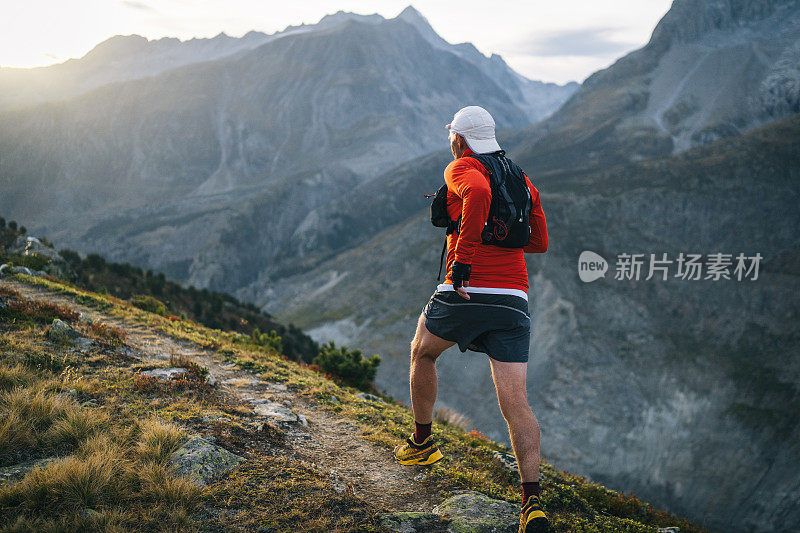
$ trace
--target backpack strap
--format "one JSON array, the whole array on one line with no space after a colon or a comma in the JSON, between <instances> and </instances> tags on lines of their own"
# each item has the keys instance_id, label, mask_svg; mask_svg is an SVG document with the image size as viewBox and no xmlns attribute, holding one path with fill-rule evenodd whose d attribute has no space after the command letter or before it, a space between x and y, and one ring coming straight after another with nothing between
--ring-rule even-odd
<instances>
[{"instance_id":1,"label":"backpack strap","mask_svg":"<svg viewBox=\"0 0 800 533\"><path fill-rule=\"evenodd\" d=\"M442 268L443 268L444 261L447 245L447 235L445 235L444 241L441 253L439 271L437 277L437 281L441 281Z\"/></svg>"},{"instance_id":2,"label":"backpack strap","mask_svg":"<svg viewBox=\"0 0 800 533\"><path fill-rule=\"evenodd\" d=\"M441 281L442 270L445 258L446 251L447 245L447 236L453 233L460 233L460 229L462 218L460 215L456 221L449 220L445 236L441 254L440 259L440 263L439 272L437 276L437 281Z\"/></svg>"}]
</instances>

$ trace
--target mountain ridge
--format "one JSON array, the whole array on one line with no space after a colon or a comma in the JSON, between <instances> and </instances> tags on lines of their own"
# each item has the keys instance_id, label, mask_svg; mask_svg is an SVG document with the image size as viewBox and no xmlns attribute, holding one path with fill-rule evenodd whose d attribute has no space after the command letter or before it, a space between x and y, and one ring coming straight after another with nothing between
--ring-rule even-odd
<instances>
[{"instance_id":1,"label":"mountain ridge","mask_svg":"<svg viewBox=\"0 0 800 533\"><path fill-rule=\"evenodd\" d=\"M0 111L70 98L106 84L134 80L193 64L238 56L269 42L289 36L326 30L353 21L369 24L378 24L392 20L403 20L419 31L429 42L434 43L441 49L452 51L453 47L438 36L421 13L410 5L394 18L388 19L378 14L364 15L343 11L323 16L317 23L293 26L268 34L252 30L239 37L231 37L223 32L211 38L194 38L183 40L173 37L164 37L151 40L136 34L112 36L99 43L83 56L53 65L28 69L12 67L0 67ZM511 80L517 90L523 87L530 121L540 119L553 110L553 102L560 102L560 94L570 95L578 85L572 82L563 86L532 81L518 74L505 65L502 75ZM545 97L545 104L531 101L537 97ZM475 50L484 61L489 59ZM472 57L473 63L482 61Z\"/></svg>"}]
</instances>

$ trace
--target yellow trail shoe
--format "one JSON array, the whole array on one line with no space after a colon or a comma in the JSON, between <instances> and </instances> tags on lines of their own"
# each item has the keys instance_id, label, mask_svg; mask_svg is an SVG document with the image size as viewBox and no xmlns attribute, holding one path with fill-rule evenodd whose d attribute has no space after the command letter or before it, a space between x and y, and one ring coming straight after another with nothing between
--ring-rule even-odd
<instances>
[{"instance_id":1,"label":"yellow trail shoe","mask_svg":"<svg viewBox=\"0 0 800 533\"><path fill-rule=\"evenodd\" d=\"M418 444L413 440L413 436L408 438L405 444L399 445L395 448L393 453L396 460L403 465L430 465L443 458L442 454L436 445L431 435L426 438L422 443Z\"/></svg>"},{"instance_id":2,"label":"yellow trail shoe","mask_svg":"<svg viewBox=\"0 0 800 533\"><path fill-rule=\"evenodd\" d=\"M530 495L522 508L520 520L519 533L545 533L550 531L549 522L541 507L540 499L535 495Z\"/></svg>"}]
</instances>

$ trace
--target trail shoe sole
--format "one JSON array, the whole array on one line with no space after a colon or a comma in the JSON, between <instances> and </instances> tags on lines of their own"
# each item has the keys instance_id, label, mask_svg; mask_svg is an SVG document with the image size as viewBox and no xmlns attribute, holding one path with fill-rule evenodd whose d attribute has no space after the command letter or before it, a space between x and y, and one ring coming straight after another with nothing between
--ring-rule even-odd
<instances>
[{"instance_id":1,"label":"trail shoe sole","mask_svg":"<svg viewBox=\"0 0 800 533\"><path fill-rule=\"evenodd\" d=\"M519 533L548 533L551 531L548 519L541 507L540 499L537 496L533 495L528 498L527 502L523 505L520 520Z\"/></svg>"},{"instance_id":2,"label":"trail shoe sole","mask_svg":"<svg viewBox=\"0 0 800 533\"><path fill-rule=\"evenodd\" d=\"M432 436L428 436L422 443L418 444L414 442L413 437L409 437L404 444L396 446L393 453L396 460L402 465L430 465L442 459L443 455L438 448L433 440Z\"/></svg>"}]
</instances>

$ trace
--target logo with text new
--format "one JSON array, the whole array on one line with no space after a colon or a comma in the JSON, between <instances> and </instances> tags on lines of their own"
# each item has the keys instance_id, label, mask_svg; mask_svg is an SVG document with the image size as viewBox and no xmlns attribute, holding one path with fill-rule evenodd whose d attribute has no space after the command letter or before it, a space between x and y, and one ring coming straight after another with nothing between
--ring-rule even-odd
<instances>
[{"instance_id":1,"label":"logo with text new","mask_svg":"<svg viewBox=\"0 0 800 533\"><path fill-rule=\"evenodd\" d=\"M588 283L603 277L608 269L608 262L601 256L594 252L586 250L581 253L578 259L578 272L581 280Z\"/></svg>"}]
</instances>

